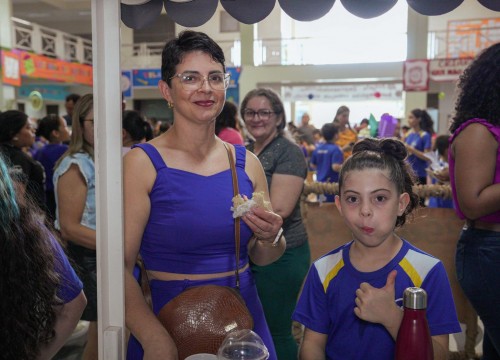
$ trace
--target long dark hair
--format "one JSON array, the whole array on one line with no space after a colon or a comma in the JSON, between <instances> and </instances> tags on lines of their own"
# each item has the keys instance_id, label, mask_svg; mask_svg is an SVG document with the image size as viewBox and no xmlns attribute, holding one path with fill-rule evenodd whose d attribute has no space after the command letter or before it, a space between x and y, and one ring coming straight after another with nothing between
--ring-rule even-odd
<instances>
[{"instance_id":1,"label":"long dark hair","mask_svg":"<svg viewBox=\"0 0 500 360\"><path fill-rule=\"evenodd\" d=\"M228 127L233 128L239 130L237 125L237 121L238 109L237 105L230 101L226 101L220 114L217 116L215 126L215 134L218 135L222 129Z\"/></svg>"},{"instance_id":2,"label":"long dark hair","mask_svg":"<svg viewBox=\"0 0 500 360\"><path fill-rule=\"evenodd\" d=\"M469 120L475 118L481 118L496 126L500 125L500 42L483 51L469 66L462 74L458 83L457 88L459 91L455 107L455 113L450 128L452 134L460 125Z\"/></svg>"},{"instance_id":3,"label":"long dark hair","mask_svg":"<svg viewBox=\"0 0 500 360\"><path fill-rule=\"evenodd\" d=\"M426 110L422 109L413 109L411 112L415 118L419 119L419 125L421 130L425 131L432 135L435 133L435 132L433 128L434 122L429 114Z\"/></svg>"},{"instance_id":4,"label":"long dark hair","mask_svg":"<svg viewBox=\"0 0 500 360\"><path fill-rule=\"evenodd\" d=\"M339 195L341 191L345 177L350 171L357 170L372 169L389 170L389 179L395 184L399 194L406 192L410 197L410 201L404 213L396 219L396 227L401 226L406 222L406 218L419 204L419 196L412 190L415 183L415 177L412 169L408 162L405 161L408 155L405 145L399 140L387 138L382 139L366 138L354 144L352 155L344 163L340 171L339 180Z\"/></svg>"},{"instance_id":5,"label":"long dark hair","mask_svg":"<svg viewBox=\"0 0 500 360\"><path fill-rule=\"evenodd\" d=\"M28 116L23 112L16 110L9 110L4 112L0 113L0 143L6 143L10 142L19 131L25 126L28 121Z\"/></svg>"},{"instance_id":6,"label":"long dark hair","mask_svg":"<svg viewBox=\"0 0 500 360\"><path fill-rule=\"evenodd\" d=\"M43 118L39 121L37 130L36 131L36 136L41 136L50 141L52 136L51 135L53 130L59 130L60 124L60 118L58 115L54 114L49 114Z\"/></svg>"},{"instance_id":7,"label":"long dark hair","mask_svg":"<svg viewBox=\"0 0 500 360\"><path fill-rule=\"evenodd\" d=\"M35 359L43 345L49 343L55 336L54 325L56 321L56 311L54 306L62 303L56 296L60 279L54 270L57 266L53 251L52 239L48 229L44 224L43 216L41 212L24 193L21 189L18 189L16 198L16 185L22 187L22 181L13 182L11 176L2 157L0 157L0 269L1 276L0 285L0 313L2 317L0 331L0 353L2 358L11 359Z\"/></svg>"}]
</instances>

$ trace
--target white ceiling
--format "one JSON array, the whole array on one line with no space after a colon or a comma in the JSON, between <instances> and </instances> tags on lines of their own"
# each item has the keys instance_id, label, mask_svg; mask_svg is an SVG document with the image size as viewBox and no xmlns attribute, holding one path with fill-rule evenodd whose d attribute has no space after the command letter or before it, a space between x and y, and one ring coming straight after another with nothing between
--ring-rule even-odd
<instances>
[{"instance_id":1,"label":"white ceiling","mask_svg":"<svg viewBox=\"0 0 500 360\"><path fill-rule=\"evenodd\" d=\"M51 28L77 35L87 35L91 34L91 0L11 0L13 8L13 16L24 20L32 22Z\"/></svg>"}]
</instances>

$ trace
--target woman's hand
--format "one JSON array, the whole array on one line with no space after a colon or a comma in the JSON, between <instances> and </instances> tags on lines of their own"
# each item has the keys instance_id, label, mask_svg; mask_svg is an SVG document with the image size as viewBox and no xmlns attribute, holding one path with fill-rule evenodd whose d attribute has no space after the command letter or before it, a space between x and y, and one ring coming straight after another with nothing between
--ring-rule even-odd
<instances>
[{"instance_id":1,"label":"woman's hand","mask_svg":"<svg viewBox=\"0 0 500 360\"><path fill-rule=\"evenodd\" d=\"M273 243L277 235L280 230L283 223L281 216L273 212L264 209L259 207L256 207L242 217L243 221L248 225L253 232L255 236L259 241L264 242L269 242L269 245Z\"/></svg>"},{"instance_id":2,"label":"woman's hand","mask_svg":"<svg viewBox=\"0 0 500 360\"><path fill-rule=\"evenodd\" d=\"M283 221L281 217L276 213L259 208L255 208L250 212L241 218L251 228L254 233L254 237L249 241L248 248L249 256L253 263L259 266L265 266L270 264L279 259L286 249L286 241L283 235L279 235Z\"/></svg>"}]
</instances>

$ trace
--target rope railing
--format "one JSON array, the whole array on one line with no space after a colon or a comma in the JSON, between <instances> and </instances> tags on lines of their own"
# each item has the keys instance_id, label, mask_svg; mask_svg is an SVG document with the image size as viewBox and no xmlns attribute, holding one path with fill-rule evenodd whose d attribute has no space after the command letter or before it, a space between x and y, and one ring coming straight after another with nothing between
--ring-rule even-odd
<instances>
[{"instance_id":1,"label":"rope railing","mask_svg":"<svg viewBox=\"0 0 500 360\"><path fill-rule=\"evenodd\" d=\"M431 185L415 185L413 189L416 194L420 197L424 198L433 197L437 197L445 199L452 199L452 193L450 185L441 185L433 184ZM306 196L312 193L315 194L338 194L338 183L312 182L305 182L303 190L302 195Z\"/></svg>"}]
</instances>

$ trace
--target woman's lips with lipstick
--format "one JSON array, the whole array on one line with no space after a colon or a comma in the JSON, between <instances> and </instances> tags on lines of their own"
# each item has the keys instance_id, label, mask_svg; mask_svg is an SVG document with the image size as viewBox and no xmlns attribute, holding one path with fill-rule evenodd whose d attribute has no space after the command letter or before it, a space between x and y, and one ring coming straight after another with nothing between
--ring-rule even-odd
<instances>
[{"instance_id":1,"label":"woman's lips with lipstick","mask_svg":"<svg viewBox=\"0 0 500 360\"><path fill-rule=\"evenodd\" d=\"M361 227L361 230L366 233L369 234L373 233L374 229L374 228L363 226L365 227Z\"/></svg>"},{"instance_id":2,"label":"woman's lips with lipstick","mask_svg":"<svg viewBox=\"0 0 500 360\"><path fill-rule=\"evenodd\" d=\"M208 100L204 100L206 101L196 101L195 104L206 107L210 106L214 104L214 101Z\"/></svg>"}]
</instances>

